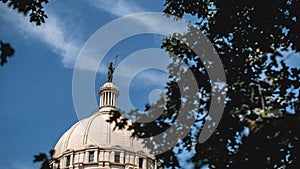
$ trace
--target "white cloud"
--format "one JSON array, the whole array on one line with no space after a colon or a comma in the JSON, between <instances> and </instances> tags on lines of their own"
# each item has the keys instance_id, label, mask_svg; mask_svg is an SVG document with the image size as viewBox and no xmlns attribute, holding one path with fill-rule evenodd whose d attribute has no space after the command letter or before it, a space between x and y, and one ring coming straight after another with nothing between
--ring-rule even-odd
<instances>
[{"instance_id":1,"label":"white cloud","mask_svg":"<svg viewBox=\"0 0 300 169\"><path fill-rule=\"evenodd\" d=\"M125 1L126 0L90 0L89 2L95 7L101 10L103 10L108 12L111 14L118 16L124 16L130 14L145 11L140 7L136 5L136 4L129 0Z\"/></svg>"},{"instance_id":2,"label":"white cloud","mask_svg":"<svg viewBox=\"0 0 300 169\"><path fill-rule=\"evenodd\" d=\"M123 0L108 0L110 1L104 0L89 0L90 4L98 9L102 11L105 11L113 15L121 17L127 15L137 13L145 12L149 12L148 10L143 8L135 4L134 1L128 0L127 1ZM138 17L134 17L135 21L143 24L147 27L153 30L158 30L169 33L171 34L175 32L180 33L184 32L187 29L182 27L182 24L179 23L178 26L171 25L168 21L164 24L162 24L161 20L157 20L157 18L155 17L148 16L142 17L136 16Z\"/></svg>"},{"instance_id":3,"label":"white cloud","mask_svg":"<svg viewBox=\"0 0 300 169\"><path fill-rule=\"evenodd\" d=\"M81 43L78 37L72 37L68 30L68 28L64 25L62 20L59 20L56 15L48 11L47 12L48 17L45 23L40 26L36 26L34 23L30 23L27 18L13 10L2 5L0 8L0 13L3 17L1 19L12 25L15 28L22 34L33 39L37 39L43 42L53 49L53 52L61 56L61 59L64 66L69 68L73 68L78 54L81 46Z\"/></svg>"}]
</instances>

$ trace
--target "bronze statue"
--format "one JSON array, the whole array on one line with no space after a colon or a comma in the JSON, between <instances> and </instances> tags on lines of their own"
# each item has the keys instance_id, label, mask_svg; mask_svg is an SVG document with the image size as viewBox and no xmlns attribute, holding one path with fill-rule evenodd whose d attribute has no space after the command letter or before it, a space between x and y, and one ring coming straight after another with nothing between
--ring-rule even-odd
<instances>
[{"instance_id":1,"label":"bronze statue","mask_svg":"<svg viewBox=\"0 0 300 169\"><path fill-rule=\"evenodd\" d=\"M113 62L110 62L108 68L108 78L107 82L112 82L114 70L116 68L113 68Z\"/></svg>"},{"instance_id":2,"label":"bronze statue","mask_svg":"<svg viewBox=\"0 0 300 169\"><path fill-rule=\"evenodd\" d=\"M109 63L108 70L108 77L107 75L108 79L107 82L112 82L114 70L115 70L114 65L116 65L117 59L118 59L118 55L116 55L114 59L114 63L112 62Z\"/></svg>"}]
</instances>

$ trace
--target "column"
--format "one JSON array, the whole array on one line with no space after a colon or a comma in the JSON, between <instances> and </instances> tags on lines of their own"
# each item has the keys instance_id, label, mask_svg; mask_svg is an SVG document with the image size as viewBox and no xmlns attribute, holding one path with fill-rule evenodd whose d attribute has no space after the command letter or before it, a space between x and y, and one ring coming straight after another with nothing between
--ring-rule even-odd
<instances>
[{"instance_id":1,"label":"column","mask_svg":"<svg viewBox=\"0 0 300 169\"><path fill-rule=\"evenodd\" d=\"M106 96L107 101L106 105L109 105L109 92L106 92L107 96L107 98Z\"/></svg>"},{"instance_id":2,"label":"column","mask_svg":"<svg viewBox=\"0 0 300 169\"><path fill-rule=\"evenodd\" d=\"M62 157L60 161L59 159L60 167L61 168L65 166L63 165L64 163L63 164L64 160Z\"/></svg>"},{"instance_id":3,"label":"column","mask_svg":"<svg viewBox=\"0 0 300 169\"><path fill-rule=\"evenodd\" d=\"M112 151L110 157L110 162L114 163L115 162L114 159L114 151Z\"/></svg>"},{"instance_id":4,"label":"column","mask_svg":"<svg viewBox=\"0 0 300 169\"><path fill-rule=\"evenodd\" d=\"M130 162L130 156L127 152L125 155L125 164L129 164Z\"/></svg>"},{"instance_id":5,"label":"column","mask_svg":"<svg viewBox=\"0 0 300 169\"><path fill-rule=\"evenodd\" d=\"M135 163L133 163L139 167L139 157L137 156L135 156Z\"/></svg>"},{"instance_id":6,"label":"column","mask_svg":"<svg viewBox=\"0 0 300 169\"><path fill-rule=\"evenodd\" d=\"M102 105L101 106L105 105L104 104L104 93L101 93L101 99Z\"/></svg>"},{"instance_id":7,"label":"column","mask_svg":"<svg viewBox=\"0 0 300 169\"><path fill-rule=\"evenodd\" d=\"M73 166L74 161L73 163L73 157L74 159L73 152L70 156L70 166Z\"/></svg>"},{"instance_id":8,"label":"column","mask_svg":"<svg viewBox=\"0 0 300 169\"><path fill-rule=\"evenodd\" d=\"M124 157L125 159L124 155L124 152L120 152L120 163L123 164L124 162Z\"/></svg>"},{"instance_id":9,"label":"column","mask_svg":"<svg viewBox=\"0 0 300 169\"><path fill-rule=\"evenodd\" d=\"M74 160L73 161L74 163L78 163L78 158L79 154L77 153L75 153L73 158Z\"/></svg>"},{"instance_id":10,"label":"column","mask_svg":"<svg viewBox=\"0 0 300 169\"><path fill-rule=\"evenodd\" d=\"M104 151L100 150L99 155L99 161L103 161L104 159Z\"/></svg>"},{"instance_id":11,"label":"column","mask_svg":"<svg viewBox=\"0 0 300 169\"><path fill-rule=\"evenodd\" d=\"M88 159L89 157L89 153L90 152L86 151L84 153L84 163L86 163L90 160Z\"/></svg>"},{"instance_id":12,"label":"column","mask_svg":"<svg viewBox=\"0 0 300 169\"><path fill-rule=\"evenodd\" d=\"M106 105L105 104L105 93L103 93L103 105L102 106Z\"/></svg>"},{"instance_id":13,"label":"column","mask_svg":"<svg viewBox=\"0 0 300 169\"><path fill-rule=\"evenodd\" d=\"M84 152L81 152L79 155L79 162L83 162L84 160Z\"/></svg>"},{"instance_id":14,"label":"column","mask_svg":"<svg viewBox=\"0 0 300 169\"><path fill-rule=\"evenodd\" d=\"M130 164L134 164L133 165L135 164L135 159L133 155L131 153L130 158Z\"/></svg>"},{"instance_id":15,"label":"column","mask_svg":"<svg viewBox=\"0 0 300 169\"><path fill-rule=\"evenodd\" d=\"M105 103L104 103L106 107L107 103L107 92L104 93L105 97L104 96L105 100Z\"/></svg>"},{"instance_id":16,"label":"column","mask_svg":"<svg viewBox=\"0 0 300 169\"><path fill-rule=\"evenodd\" d=\"M146 158L143 158L143 163L142 168L145 169L147 168L147 163Z\"/></svg>"},{"instance_id":17,"label":"column","mask_svg":"<svg viewBox=\"0 0 300 169\"><path fill-rule=\"evenodd\" d=\"M115 106L115 93L113 93L113 96L112 103L113 101L112 106Z\"/></svg>"},{"instance_id":18,"label":"column","mask_svg":"<svg viewBox=\"0 0 300 169\"><path fill-rule=\"evenodd\" d=\"M98 162L98 150L95 150L94 153L94 162Z\"/></svg>"},{"instance_id":19,"label":"column","mask_svg":"<svg viewBox=\"0 0 300 169\"><path fill-rule=\"evenodd\" d=\"M100 106L98 107L102 107L103 105L103 94L101 94L100 97Z\"/></svg>"},{"instance_id":20,"label":"column","mask_svg":"<svg viewBox=\"0 0 300 169\"><path fill-rule=\"evenodd\" d=\"M109 161L109 153L110 152L106 151L104 153L104 159L105 161Z\"/></svg>"},{"instance_id":21,"label":"column","mask_svg":"<svg viewBox=\"0 0 300 169\"><path fill-rule=\"evenodd\" d=\"M105 91L103 94L103 107L105 104L106 100L105 96L106 97Z\"/></svg>"}]
</instances>

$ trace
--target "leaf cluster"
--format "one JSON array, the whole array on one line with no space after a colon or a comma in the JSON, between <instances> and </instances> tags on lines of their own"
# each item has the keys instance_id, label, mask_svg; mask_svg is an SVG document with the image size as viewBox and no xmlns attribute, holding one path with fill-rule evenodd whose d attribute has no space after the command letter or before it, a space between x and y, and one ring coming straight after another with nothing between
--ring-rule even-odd
<instances>
[{"instance_id":1,"label":"leaf cluster","mask_svg":"<svg viewBox=\"0 0 300 169\"><path fill-rule=\"evenodd\" d=\"M45 14L43 3L47 3L50 1L46 0L0 0L8 5L8 7L12 8L25 16L29 13L30 21L30 22L34 22L37 26L41 25L41 23L45 23L45 19L47 18L46 12Z\"/></svg>"},{"instance_id":2,"label":"leaf cluster","mask_svg":"<svg viewBox=\"0 0 300 169\"><path fill-rule=\"evenodd\" d=\"M32 22L36 24L36 26L38 26L45 22L45 20L47 17L46 13L45 13L43 4L48 2L48 0L0 0L1 3L7 4L9 8L12 8L25 16L29 13L30 22ZM2 66L6 63L8 58L14 55L14 50L9 43L3 43L1 40L0 49L0 54L1 52L0 61L0 65Z\"/></svg>"},{"instance_id":3,"label":"leaf cluster","mask_svg":"<svg viewBox=\"0 0 300 169\"><path fill-rule=\"evenodd\" d=\"M0 45L0 49L1 53L0 58L0 65L3 66L6 62L7 64L7 59L12 56L13 56L14 52L14 50L10 45L9 43L3 43L1 40Z\"/></svg>"},{"instance_id":4,"label":"leaf cluster","mask_svg":"<svg viewBox=\"0 0 300 169\"><path fill-rule=\"evenodd\" d=\"M53 156L55 151L53 150L51 150L49 151L50 159L47 154L43 153L40 153L36 155L34 155L34 159L33 162L36 163L41 163L41 165L40 169L52 169L52 167L50 165L50 161L52 157Z\"/></svg>"}]
</instances>

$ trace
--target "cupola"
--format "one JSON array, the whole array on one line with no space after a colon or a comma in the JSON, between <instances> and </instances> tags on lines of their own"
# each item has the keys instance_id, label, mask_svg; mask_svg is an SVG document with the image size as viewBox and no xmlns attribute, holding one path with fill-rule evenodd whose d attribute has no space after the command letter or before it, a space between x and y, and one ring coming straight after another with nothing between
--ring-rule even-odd
<instances>
[{"instance_id":1,"label":"cupola","mask_svg":"<svg viewBox=\"0 0 300 169\"><path fill-rule=\"evenodd\" d=\"M106 82L100 89L98 93L99 93L100 100L99 103L99 111L106 108L111 108L116 109L117 107L117 99L119 95L119 91L117 87L111 82Z\"/></svg>"}]
</instances>

